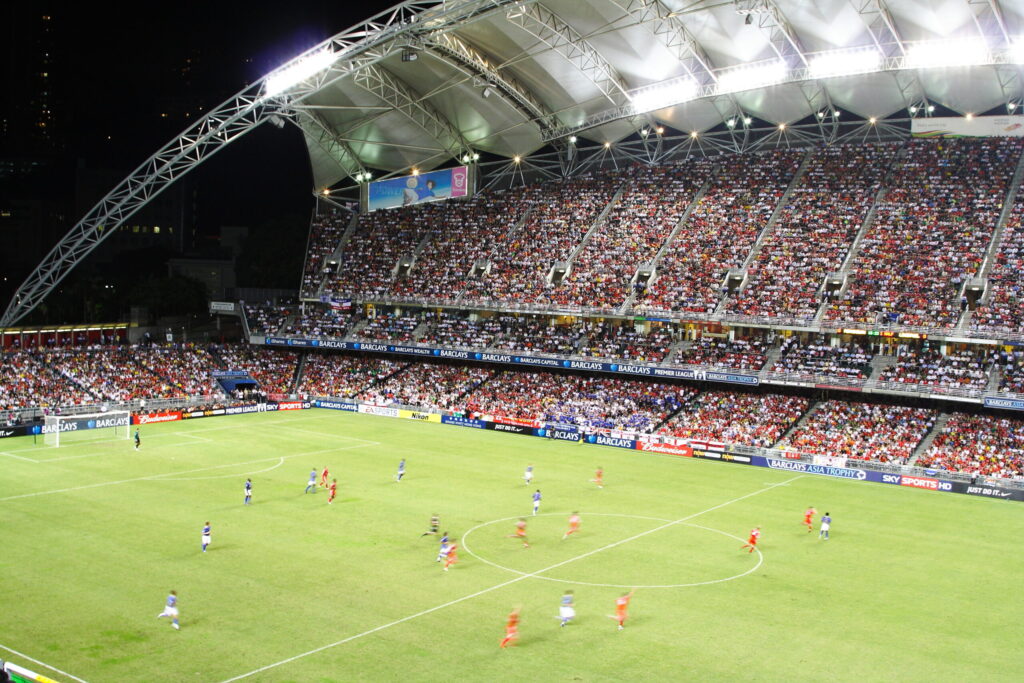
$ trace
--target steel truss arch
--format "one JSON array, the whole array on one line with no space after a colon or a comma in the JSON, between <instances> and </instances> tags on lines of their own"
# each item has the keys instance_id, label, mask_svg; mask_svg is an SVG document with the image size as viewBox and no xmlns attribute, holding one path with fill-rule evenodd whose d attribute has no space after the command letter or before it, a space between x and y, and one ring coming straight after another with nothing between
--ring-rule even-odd
<instances>
[{"instance_id":1,"label":"steel truss arch","mask_svg":"<svg viewBox=\"0 0 1024 683\"><path fill-rule=\"evenodd\" d=\"M338 137L336 133L313 111L305 109L299 109L294 112L293 117L295 125L299 127L307 138L313 140L344 172L347 176L358 182L362 180L363 174L367 172L361 161L346 142Z\"/></svg>"}]
</instances>

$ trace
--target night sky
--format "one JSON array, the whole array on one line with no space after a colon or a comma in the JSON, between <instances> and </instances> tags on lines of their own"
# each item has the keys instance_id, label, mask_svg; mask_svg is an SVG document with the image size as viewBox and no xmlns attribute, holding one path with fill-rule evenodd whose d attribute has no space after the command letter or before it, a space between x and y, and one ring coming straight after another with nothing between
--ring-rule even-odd
<instances>
[{"instance_id":1,"label":"night sky","mask_svg":"<svg viewBox=\"0 0 1024 683\"><path fill-rule=\"evenodd\" d=\"M52 12L51 33L55 46L52 75L60 148L51 154L59 171L47 179L46 193L70 192L75 164L111 171L120 180L199 117L274 68L334 34L395 4L378 0L358 2L248 3L163 3L149 10L125 13L94 4L12 7L0 11L7 25L5 53L8 73L32 71L33 44L28 28L40 13ZM290 233L279 236L284 243L305 245L309 214L313 204L311 174L301 134L292 126L280 130L267 124L220 152L190 174L196 191L196 227L201 241L217 233L221 225L251 225L287 221ZM24 154L16 118L8 126L4 156ZM41 189L15 179L4 189L7 196L40 194ZM67 211L65 233L90 206ZM47 249L18 255L21 262L37 264ZM12 98L32 95L23 88L17 95L5 94L4 112L14 111ZM11 290L8 284L1 304L5 307Z\"/></svg>"}]
</instances>

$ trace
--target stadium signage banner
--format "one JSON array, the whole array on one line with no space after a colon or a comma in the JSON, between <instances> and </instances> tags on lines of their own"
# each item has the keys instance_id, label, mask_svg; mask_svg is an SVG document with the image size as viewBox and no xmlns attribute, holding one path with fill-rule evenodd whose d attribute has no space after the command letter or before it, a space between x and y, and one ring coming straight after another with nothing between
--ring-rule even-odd
<instances>
[{"instance_id":1,"label":"stadium signage banner","mask_svg":"<svg viewBox=\"0 0 1024 683\"><path fill-rule=\"evenodd\" d=\"M444 358L466 359L470 359L471 355L469 351L462 350L442 349L433 349L433 355Z\"/></svg>"},{"instance_id":2,"label":"stadium signage banner","mask_svg":"<svg viewBox=\"0 0 1024 683\"><path fill-rule=\"evenodd\" d=\"M1024 137L1024 126L1015 117L1003 116L976 116L971 118L961 117L938 117L914 118L911 122L911 132L913 137Z\"/></svg>"},{"instance_id":3,"label":"stadium signage banner","mask_svg":"<svg viewBox=\"0 0 1024 683\"><path fill-rule=\"evenodd\" d=\"M292 401L288 402L278 402L278 410L300 410L304 408L308 408L310 406L300 401Z\"/></svg>"},{"instance_id":4,"label":"stadium signage banner","mask_svg":"<svg viewBox=\"0 0 1024 683\"><path fill-rule=\"evenodd\" d=\"M469 169L466 165L458 167L371 182L366 187L366 211L373 211L467 196L469 192Z\"/></svg>"},{"instance_id":5,"label":"stadium signage banner","mask_svg":"<svg viewBox=\"0 0 1024 683\"><path fill-rule=\"evenodd\" d=\"M399 418L418 420L428 422L441 423L440 414L400 409L398 416Z\"/></svg>"},{"instance_id":6,"label":"stadium signage banner","mask_svg":"<svg viewBox=\"0 0 1024 683\"><path fill-rule=\"evenodd\" d=\"M75 420L71 419L59 423L59 432L64 432L84 430L115 426L127 426L132 422L129 415L119 416L119 417L100 419L79 419ZM30 427L30 434L45 434L57 432L56 425L36 424Z\"/></svg>"},{"instance_id":7,"label":"stadium signage banner","mask_svg":"<svg viewBox=\"0 0 1024 683\"><path fill-rule=\"evenodd\" d=\"M486 422L486 428L497 431L516 434L533 436L535 432L534 428L529 426L513 424L508 424L496 422Z\"/></svg>"},{"instance_id":8,"label":"stadium signage banner","mask_svg":"<svg viewBox=\"0 0 1024 683\"><path fill-rule=\"evenodd\" d=\"M636 445L637 450L648 452L676 455L687 457L693 457L694 451L689 445L679 445L664 443L658 443L638 441Z\"/></svg>"},{"instance_id":9,"label":"stadium signage banner","mask_svg":"<svg viewBox=\"0 0 1024 683\"><path fill-rule=\"evenodd\" d=\"M182 413L179 411L173 411L169 412L144 414L134 416L133 421L134 424L146 424L177 421L182 420Z\"/></svg>"},{"instance_id":10,"label":"stadium signage banner","mask_svg":"<svg viewBox=\"0 0 1024 683\"><path fill-rule=\"evenodd\" d=\"M357 409L358 413L371 414L386 417L399 417L399 411L397 408L371 405L360 404Z\"/></svg>"},{"instance_id":11,"label":"stadium signage banner","mask_svg":"<svg viewBox=\"0 0 1024 683\"><path fill-rule=\"evenodd\" d=\"M320 408L357 412L358 404L336 401L322 400L318 399L313 402L314 406Z\"/></svg>"},{"instance_id":12,"label":"stadium signage banner","mask_svg":"<svg viewBox=\"0 0 1024 683\"><path fill-rule=\"evenodd\" d=\"M632 439L608 436L600 434L593 434L586 437L585 442L594 445L601 445L633 450L637 448L637 441Z\"/></svg>"},{"instance_id":13,"label":"stadium signage banner","mask_svg":"<svg viewBox=\"0 0 1024 683\"><path fill-rule=\"evenodd\" d=\"M258 404L253 404L237 406L233 406L223 409L223 414L233 415L238 414L243 414L272 411L277 410L277 404L260 403Z\"/></svg>"},{"instance_id":14,"label":"stadium signage banner","mask_svg":"<svg viewBox=\"0 0 1024 683\"><path fill-rule=\"evenodd\" d=\"M0 438L5 438L29 435L33 433L33 425L17 425L19 426L4 427L0 428Z\"/></svg>"},{"instance_id":15,"label":"stadium signage banner","mask_svg":"<svg viewBox=\"0 0 1024 683\"><path fill-rule=\"evenodd\" d=\"M452 416L442 415L440 421L444 424L480 429L484 429L487 427L487 423L483 421L459 416Z\"/></svg>"},{"instance_id":16,"label":"stadium signage banner","mask_svg":"<svg viewBox=\"0 0 1024 683\"><path fill-rule=\"evenodd\" d=\"M772 469L776 469L850 479L867 480L867 474L864 470L813 464L800 461L781 460L759 456L754 456L750 459L754 465L766 466Z\"/></svg>"},{"instance_id":17,"label":"stadium signage banner","mask_svg":"<svg viewBox=\"0 0 1024 683\"><path fill-rule=\"evenodd\" d=\"M581 441L581 434L574 430L569 430L554 428L539 428L535 430L535 436L548 438L556 440L561 440L575 442Z\"/></svg>"},{"instance_id":18,"label":"stadium signage banner","mask_svg":"<svg viewBox=\"0 0 1024 683\"><path fill-rule=\"evenodd\" d=\"M211 373L212 377L216 379L249 378L250 376L247 370L228 370L226 371L215 371Z\"/></svg>"},{"instance_id":19,"label":"stadium signage banner","mask_svg":"<svg viewBox=\"0 0 1024 683\"><path fill-rule=\"evenodd\" d=\"M1011 500L1024 501L1024 491L1020 490L1009 490L991 486L970 484L962 484L963 488L962 493L979 496L1006 499Z\"/></svg>"},{"instance_id":20,"label":"stadium signage banner","mask_svg":"<svg viewBox=\"0 0 1024 683\"><path fill-rule=\"evenodd\" d=\"M217 409L211 409L182 412L182 419L195 419L229 414L226 408L219 408Z\"/></svg>"},{"instance_id":21,"label":"stadium signage banner","mask_svg":"<svg viewBox=\"0 0 1024 683\"><path fill-rule=\"evenodd\" d=\"M906 475L902 475L900 483L901 486L925 489L930 490L953 491L952 482L944 481L935 478Z\"/></svg>"},{"instance_id":22,"label":"stadium signage banner","mask_svg":"<svg viewBox=\"0 0 1024 683\"><path fill-rule=\"evenodd\" d=\"M985 407L1006 409L1015 410L1020 410L1024 411L1024 400L1020 399L1015 399L991 397L986 397L983 402Z\"/></svg>"}]
</instances>

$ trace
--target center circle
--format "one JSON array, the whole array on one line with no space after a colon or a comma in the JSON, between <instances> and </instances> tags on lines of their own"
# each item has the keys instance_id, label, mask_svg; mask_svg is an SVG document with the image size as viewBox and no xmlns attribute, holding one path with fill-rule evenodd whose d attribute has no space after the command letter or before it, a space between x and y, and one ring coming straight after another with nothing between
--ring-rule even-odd
<instances>
[{"instance_id":1,"label":"center circle","mask_svg":"<svg viewBox=\"0 0 1024 683\"><path fill-rule=\"evenodd\" d=\"M693 587L721 583L745 577L758 569L763 563L763 556L759 548L754 548L757 558L756 564L745 571L729 576L689 582L668 584L637 584L603 583L559 578L544 575L545 573L574 562L626 544L649 534L657 534L660 530L678 527L686 527L715 534L744 543L745 539L717 529L683 521L640 515L589 512L580 514L586 520L592 517L612 517L653 521L662 523L662 527L656 527L595 549L586 550L575 556L541 569L532 572L519 570L488 559L474 551L467 542L470 536L479 529L502 523L510 523L522 517L518 516L497 519L479 524L466 531L461 538L462 549L469 555L488 565L520 576L561 583L589 586L630 589L679 588ZM528 520L555 515L563 516L563 513L544 513L540 515L524 517Z\"/></svg>"}]
</instances>

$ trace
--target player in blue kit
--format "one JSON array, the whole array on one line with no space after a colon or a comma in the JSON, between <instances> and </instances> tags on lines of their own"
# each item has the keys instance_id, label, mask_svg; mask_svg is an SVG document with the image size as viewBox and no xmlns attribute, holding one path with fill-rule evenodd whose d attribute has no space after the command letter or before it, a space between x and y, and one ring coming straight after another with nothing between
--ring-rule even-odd
<instances>
[{"instance_id":1,"label":"player in blue kit","mask_svg":"<svg viewBox=\"0 0 1024 683\"><path fill-rule=\"evenodd\" d=\"M396 475L396 481L401 481L405 473L405 459L403 458L398 465L398 469Z\"/></svg>"},{"instance_id":2,"label":"player in blue kit","mask_svg":"<svg viewBox=\"0 0 1024 683\"><path fill-rule=\"evenodd\" d=\"M312 490L314 494L316 491L316 486L317 472L315 468L311 470L311 471L308 483L305 489L304 493L308 493Z\"/></svg>"},{"instance_id":3,"label":"player in blue kit","mask_svg":"<svg viewBox=\"0 0 1024 683\"><path fill-rule=\"evenodd\" d=\"M562 597L560 602L559 615L561 622L560 626L563 627L567 625L575 616L574 600L573 591L569 590Z\"/></svg>"},{"instance_id":4,"label":"player in blue kit","mask_svg":"<svg viewBox=\"0 0 1024 683\"><path fill-rule=\"evenodd\" d=\"M819 539L829 540L829 533L831 522L832 521L829 513L827 511L824 516L820 520L820 524Z\"/></svg>"},{"instance_id":5,"label":"player in blue kit","mask_svg":"<svg viewBox=\"0 0 1024 683\"><path fill-rule=\"evenodd\" d=\"M251 479L247 479L247 480L244 486L244 505L250 505L252 498L252 486Z\"/></svg>"},{"instance_id":6,"label":"player in blue kit","mask_svg":"<svg viewBox=\"0 0 1024 683\"><path fill-rule=\"evenodd\" d=\"M527 486L531 484L534 476L533 472L533 468L532 464L527 466L523 476L524 481Z\"/></svg>"},{"instance_id":7,"label":"player in blue kit","mask_svg":"<svg viewBox=\"0 0 1024 683\"><path fill-rule=\"evenodd\" d=\"M538 512L541 500L541 493L539 489L532 494L533 506L533 515L536 516Z\"/></svg>"},{"instance_id":8,"label":"player in blue kit","mask_svg":"<svg viewBox=\"0 0 1024 683\"><path fill-rule=\"evenodd\" d=\"M438 554L435 562L439 562L447 556L449 544L449 538L447 530L440 539L440 545Z\"/></svg>"},{"instance_id":9,"label":"player in blue kit","mask_svg":"<svg viewBox=\"0 0 1024 683\"><path fill-rule=\"evenodd\" d=\"M202 552L207 552L207 549L211 542L211 526L209 521L207 521L204 526L202 530Z\"/></svg>"},{"instance_id":10,"label":"player in blue kit","mask_svg":"<svg viewBox=\"0 0 1024 683\"><path fill-rule=\"evenodd\" d=\"M171 590L166 600L166 605L162 612L156 618L169 617L172 619L172 627L177 630L180 630L179 617L179 611L177 605L177 598L176 591Z\"/></svg>"}]
</instances>

